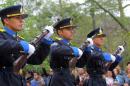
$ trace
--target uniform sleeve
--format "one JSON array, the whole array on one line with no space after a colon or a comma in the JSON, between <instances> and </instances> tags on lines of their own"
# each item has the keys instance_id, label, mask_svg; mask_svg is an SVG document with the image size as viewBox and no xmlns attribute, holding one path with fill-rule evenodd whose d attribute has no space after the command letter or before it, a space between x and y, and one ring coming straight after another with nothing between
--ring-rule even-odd
<instances>
[{"instance_id":1,"label":"uniform sleeve","mask_svg":"<svg viewBox=\"0 0 130 86\"><path fill-rule=\"evenodd\" d=\"M73 51L71 47L63 45L59 45L58 43L54 42L51 47L51 54L61 56L72 56L73 58L74 54L73 56Z\"/></svg>"},{"instance_id":2,"label":"uniform sleeve","mask_svg":"<svg viewBox=\"0 0 130 86\"><path fill-rule=\"evenodd\" d=\"M47 42L48 41L45 42L40 44L40 45L36 50L32 56L28 59L27 63L29 64L38 65L42 63L46 58L48 55L50 51L50 42L49 41ZM48 42L49 42L49 43L48 44Z\"/></svg>"},{"instance_id":3,"label":"uniform sleeve","mask_svg":"<svg viewBox=\"0 0 130 86\"><path fill-rule=\"evenodd\" d=\"M116 59L115 62L112 63L109 68L110 71L114 71L112 70L122 61L122 57L118 55L115 55Z\"/></svg>"},{"instance_id":4,"label":"uniform sleeve","mask_svg":"<svg viewBox=\"0 0 130 86\"><path fill-rule=\"evenodd\" d=\"M5 53L10 52L20 52L18 51L22 50L22 48L18 42L14 40L10 39L4 39L2 34L0 32L0 53L2 53L7 52Z\"/></svg>"},{"instance_id":5,"label":"uniform sleeve","mask_svg":"<svg viewBox=\"0 0 130 86\"><path fill-rule=\"evenodd\" d=\"M95 58L93 59L97 58L101 58L102 56L102 52L99 52L94 49L91 47L86 47L84 51L82 56L81 57L78 61L76 65L76 66L80 68L84 67L87 63L87 59L90 58Z\"/></svg>"},{"instance_id":6,"label":"uniform sleeve","mask_svg":"<svg viewBox=\"0 0 130 86\"><path fill-rule=\"evenodd\" d=\"M81 68L83 68L87 62L87 57L88 57L86 53L84 52L80 59L77 61L76 66L76 67Z\"/></svg>"},{"instance_id":7,"label":"uniform sleeve","mask_svg":"<svg viewBox=\"0 0 130 86\"><path fill-rule=\"evenodd\" d=\"M91 56L91 48L90 47L86 47L84 50L83 54L79 60L78 61L76 65L76 67L81 68L82 68L86 65L88 57Z\"/></svg>"}]
</instances>

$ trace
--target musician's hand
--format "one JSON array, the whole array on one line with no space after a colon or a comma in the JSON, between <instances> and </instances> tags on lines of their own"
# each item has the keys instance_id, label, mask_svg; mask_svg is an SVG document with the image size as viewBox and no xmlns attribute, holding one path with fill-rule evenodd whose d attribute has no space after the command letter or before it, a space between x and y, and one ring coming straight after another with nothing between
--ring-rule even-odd
<instances>
[{"instance_id":1,"label":"musician's hand","mask_svg":"<svg viewBox=\"0 0 130 86\"><path fill-rule=\"evenodd\" d=\"M118 49L118 51L117 55L121 56L121 55L124 51L124 47L122 46L118 46L117 51Z\"/></svg>"},{"instance_id":2,"label":"musician's hand","mask_svg":"<svg viewBox=\"0 0 130 86\"><path fill-rule=\"evenodd\" d=\"M86 41L88 44L88 46L92 46L93 44L93 40L91 38L87 38Z\"/></svg>"},{"instance_id":3,"label":"musician's hand","mask_svg":"<svg viewBox=\"0 0 130 86\"><path fill-rule=\"evenodd\" d=\"M48 31L49 33L43 38L48 39L53 35L54 31L53 32L54 28L51 26L46 26L44 29Z\"/></svg>"},{"instance_id":4,"label":"musician's hand","mask_svg":"<svg viewBox=\"0 0 130 86\"><path fill-rule=\"evenodd\" d=\"M28 53L29 54L28 57L30 57L35 51L35 47L33 45L29 44L29 48Z\"/></svg>"},{"instance_id":5,"label":"musician's hand","mask_svg":"<svg viewBox=\"0 0 130 86\"><path fill-rule=\"evenodd\" d=\"M79 53L79 57L76 59L80 59L83 53L83 51L82 50L78 48Z\"/></svg>"},{"instance_id":6,"label":"musician's hand","mask_svg":"<svg viewBox=\"0 0 130 86\"><path fill-rule=\"evenodd\" d=\"M25 54L29 54L29 56L33 54L35 51L35 47L27 42L22 40L18 43L21 45L21 46Z\"/></svg>"}]
</instances>

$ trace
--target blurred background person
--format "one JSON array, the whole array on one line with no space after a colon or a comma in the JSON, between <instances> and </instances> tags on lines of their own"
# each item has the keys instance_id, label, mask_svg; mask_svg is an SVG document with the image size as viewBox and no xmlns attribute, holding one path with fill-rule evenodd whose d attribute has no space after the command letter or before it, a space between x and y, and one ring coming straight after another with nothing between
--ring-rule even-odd
<instances>
[{"instance_id":1,"label":"blurred background person","mask_svg":"<svg viewBox=\"0 0 130 86\"><path fill-rule=\"evenodd\" d=\"M83 68L78 68L77 71L78 69L77 73L78 71L78 76L76 78L76 84L79 86L83 86L84 81L87 79L86 72L87 71Z\"/></svg>"},{"instance_id":2,"label":"blurred background person","mask_svg":"<svg viewBox=\"0 0 130 86\"><path fill-rule=\"evenodd\" d=\"M130 86L130 67L128 65L126 68L126 74L124 75L125 83L128 83L129 85Z\"/></svg>"},{"instance_id":3,"label":"blurred background person","mask_svg":"<svg viewBox=\"0 0 130 86\"><path fill-rule=\"evenodd\" d=\"M112 76L113 76L111 71L107 71L107 72L105 76L106 81L107 85L108 86L113 86L114 80Z\"/></svg>"},{"instance_id":4,"label":"blurred background person","mask_svg":"<svg viewBox=\"0 0 130 86\"><path fill-rule=\"evenodd\" d=\"M34 77L32 81L31 79L31 86L45 86L45 83L42 77L38 72L35 72L33 73Z\"/></svg>"},{"instance_id":5,"label":"blurred background person","mask_svg":"<svg viewBox=\"0 0 130 86\"><path fill-rule=\"evenodd\" d=\"M124 83L124 79L122 73L121 75L121 71L120 67L117 67L113 70L114 74L115 78L114 76L115 82L116 80L119 85L123 85Z\"/></svg>"}]
</instances>

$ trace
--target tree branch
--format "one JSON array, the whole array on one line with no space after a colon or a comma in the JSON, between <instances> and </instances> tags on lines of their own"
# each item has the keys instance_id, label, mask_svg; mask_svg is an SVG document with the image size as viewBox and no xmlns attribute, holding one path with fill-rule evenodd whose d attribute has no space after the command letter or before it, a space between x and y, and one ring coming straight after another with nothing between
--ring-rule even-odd
<instances>
[{"instance_id":1,"label":"tree branch","mask_svg":"<svg viewBox=\"0 0 130 86\"><path fill-rule=\"evenodd\" d=\"M96 5L107 13L117 22L124 31L128 32L128 30L116 17L109 11L99 4L97 1L93 0Z\"/></svg>"},{"instance_id":2,"label":"tree branch","mask_svg":"<svg viewBox=\"0 0 130 86\"><path fill-rule=\"evenodd\" d=\"M130 4L128 4L124 6L123 9L128 8L126 7L130 6Z\"/></svg>"}]
</instances>

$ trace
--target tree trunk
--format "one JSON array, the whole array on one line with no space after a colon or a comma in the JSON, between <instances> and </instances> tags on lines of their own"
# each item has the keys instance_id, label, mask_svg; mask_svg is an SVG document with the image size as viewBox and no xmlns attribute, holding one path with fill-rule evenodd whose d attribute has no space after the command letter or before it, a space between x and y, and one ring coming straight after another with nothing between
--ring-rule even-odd
<instances>
[{"instance_id":1,"label":"tree trunk","mask_svg":"<svg viewBox=\"0 0 130 86\"><path fill-rule=\"evenodd\" d=\"M63 15L62 12L63 14L62 9L63 11L62 6L62 0L59 0L59 3L60 11L59 11L61 18Z\"/></svg>"},{"instance_id":2,"label":"tree trunk","mask_svg":"<svg viewBox=\"0 0 130 86\"><path fill-rule=\"evenodd\" d=\"M118 0L119 11L120 13L120 18L124 18L125 14L124 16L124 10L122 4L122 0Z\"/></svg>"},{"instance_id":3,"label":"tree trunk","mask_svg":"<svg viewBox=\"0 0 130 86\"><path fill-rule=\"evenodd\" d=\"M89 2L91 2L91 5L90 14L92 18L92 22L93 28L94 30L96 28L96 24L95 15L95 9L94 5L93 0Z\"/></svg>"}]
</instances>

